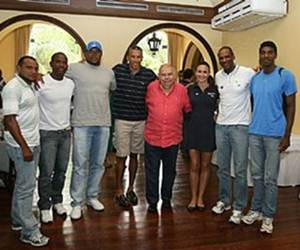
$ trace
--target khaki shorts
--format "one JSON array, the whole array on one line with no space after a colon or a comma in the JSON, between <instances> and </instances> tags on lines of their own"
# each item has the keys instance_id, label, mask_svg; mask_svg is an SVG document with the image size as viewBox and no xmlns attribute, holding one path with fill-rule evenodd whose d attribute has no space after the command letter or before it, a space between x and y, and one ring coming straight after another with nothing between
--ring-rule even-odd
<instances>
[{"instance_id":1,"label":"khaki shorts","mask_svg":"<svg viewBox=\"0 0 300 250\"><path fill-rule=\"evenodd\" d=\"M145 121L129 121L116 119L115 121L115 125L113 137L113 143L116 150L116 155L119 157L125 157L129 155L131 154L129 153L139 154L143 154L144 152L144 131Z\"/></svg>"}]
</instances>

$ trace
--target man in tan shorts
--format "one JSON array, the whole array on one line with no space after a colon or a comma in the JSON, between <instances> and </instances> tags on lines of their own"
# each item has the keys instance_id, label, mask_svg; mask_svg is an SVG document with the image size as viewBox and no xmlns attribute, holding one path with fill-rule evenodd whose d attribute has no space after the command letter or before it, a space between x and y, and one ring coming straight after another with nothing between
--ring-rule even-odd
<instances>
[{"instance_id":1,"label":"man in tan shorts","mask_svg":"<svg viewBox=\"0 0 300 250\"><path fill-rule=\"evenodd\" d=\"M144 153L144 141L143 136L145 120L147 116L145 104L145 97L148 84L157 78L155 74L151 69L144 68L141 64L143 58L142 49L136 45L128 49L127 58L128 63L116 65L113 69L117 83L117 87L114 93L113 100L112 113L115 120L115 127L113 143L116 149L117 162L116 167L116 201L120 207L127 208L138 204L138 199L136 194L134 191L134 183L138 164L136 155ZM128 156L130 157L129 166L129 183L125 196L124 192L123 181L124 172L126 167L125 163Z\"/></svg>"}]
</instances>

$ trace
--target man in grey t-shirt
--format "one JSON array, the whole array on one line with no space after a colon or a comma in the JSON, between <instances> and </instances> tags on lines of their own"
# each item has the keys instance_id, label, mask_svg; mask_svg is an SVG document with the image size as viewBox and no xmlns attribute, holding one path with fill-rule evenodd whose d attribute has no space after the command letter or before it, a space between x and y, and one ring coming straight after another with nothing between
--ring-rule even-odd
<instances>
[{"instance_id":1,"label":"man in grey t-shirt","mask_svg":"<svg viewBox=\"0 0 300 250\"><path fill-rule=\"evenodd\" d=\"M86 194L87 204L97 211L103 211L105 206L97 199L99 191L100 182L104 172L103 165L107 149L109 137L109 128L111 125L111 116L109 102L109 95L116 87L115 77L113 71L100 66L102 54L102 45L96 41L92 41L87 44L85 55L86 61L82 63L71 64L65 76L72 79L75 83L74 100L74 109L72 115L71 124L74 129L73 132L74 139L73 146L73 169L71 183L72 210L71 215L71 219L80 219L82 215L82 207L85 194ZM87 184L85 191L85 176L88 167Z\"/></svg>"}]
</instances>

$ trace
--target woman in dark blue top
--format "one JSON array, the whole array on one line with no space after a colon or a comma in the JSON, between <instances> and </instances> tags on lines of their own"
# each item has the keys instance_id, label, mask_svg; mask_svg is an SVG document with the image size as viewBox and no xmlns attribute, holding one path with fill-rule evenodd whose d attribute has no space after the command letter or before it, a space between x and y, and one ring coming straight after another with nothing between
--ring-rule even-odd
<instances>
[{"instance_id":1,"label":"woman in dark blue top","mask_svg":"<svg viewBox=\"0 0 300 250\"><path fill-rule=\"evenodd\" d=\"M215 141L215 117L217 110L217 106L219 95L218 90L210 74L210 68L207 62L201 62L197 67L195 74L196 82L188 87L188 92L190 100L192 104L192 110L189 124L188 135L188 146L190 158L190 177L192 197L188 207L189 211L199 210L202 211L205 209L204 200L204 194L208 182L210 171L210 165L213 152L216 148Z\"/></svg>"}]
</instances>

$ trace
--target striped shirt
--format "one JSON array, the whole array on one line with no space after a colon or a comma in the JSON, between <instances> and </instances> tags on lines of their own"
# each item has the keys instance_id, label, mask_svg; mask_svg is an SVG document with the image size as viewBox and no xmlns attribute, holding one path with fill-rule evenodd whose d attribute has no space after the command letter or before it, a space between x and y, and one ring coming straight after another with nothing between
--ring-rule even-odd
<instances>
[{"instance_id":1,"label":"striped shirt","mask_svg":"<svg viewBox=\"0 0 300 250\"><path fill-rule=\"evenodd\" d=\"M140 121L145 120L147 116L145 102L145 97L148 84L157 78L154 72L150 69L144 68L146 67L141 67L140 71L135 74L132 74L128 64L117 64L113 69L117 83L117 87L113 94L113 98L112 113L114 118L123 120L132 121Z\"/></svg>"}]
</instances>

